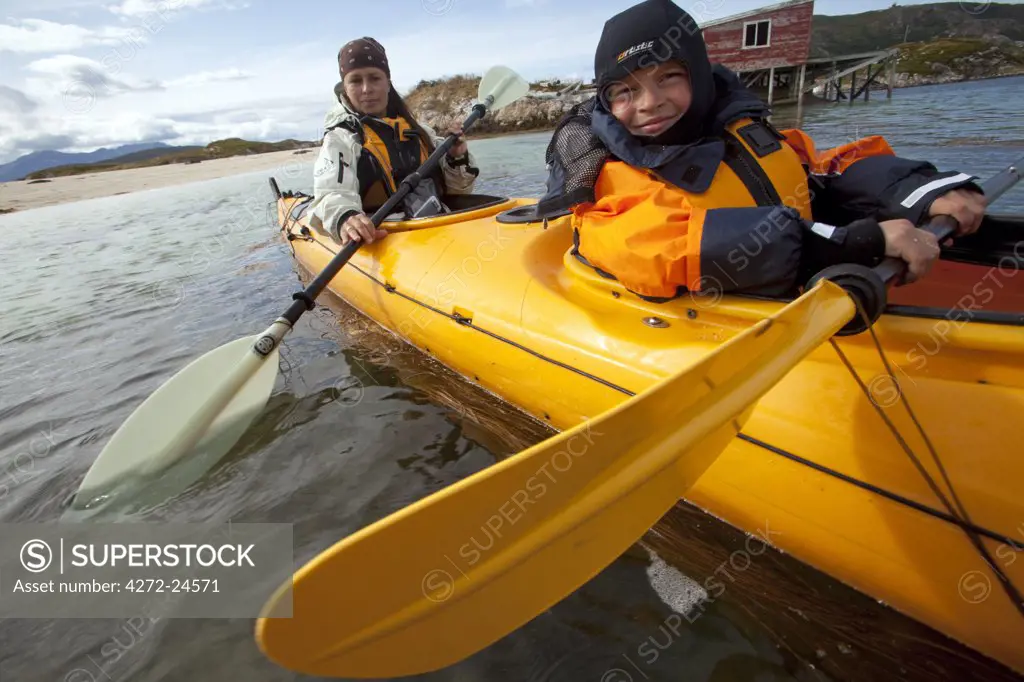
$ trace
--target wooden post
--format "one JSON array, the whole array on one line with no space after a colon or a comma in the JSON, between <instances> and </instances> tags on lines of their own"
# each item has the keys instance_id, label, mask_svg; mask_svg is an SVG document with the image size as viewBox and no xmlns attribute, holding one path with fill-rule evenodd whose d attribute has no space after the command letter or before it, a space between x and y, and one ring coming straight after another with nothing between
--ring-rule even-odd
<instances>
[{"instance_id":1,"label":"wooden post","mask_svg":"<svg viewBox=\"0 0 1024 682\"><path fill-rule=\"evenodd\" d=\"M870 90L874 77L871 72L872 70L870 65L867 70L867 81L864 87L864 100L866 104L869 100ZM877 73L874 75L877 76Z\"/></svg>"},{"instance_id":2,"label":"wooden post","mask_svg":"<svg viewBox=\"0 0 1024 682\"><path fill-rule=\"evenodd\" d=\"M770 107L773 97L775 74L775 68L776 67L772 66L769 71L768 94L767 103Z\"/></svg>"},{"instance_id":3,"label":"wooden post","mask_svg":"<svg viewBox=\"0 0 1024 682\"><path fill-rule=\"evenodd\" d=\"M857 72L853 71L851 74L850 97L849 103L852 107L856 94L856 88Z\"/></svg>"},{"instance_id":4,"label":"wooden post","mask_svg":"<svg viewBox=\"0 0 1024 682\"><path fill-rule=\"evenodd\" d=\"M893 92L895 80L895 56L892 54L887 58L888 74L887 99L891 99Z\"/></svg>"},{"instance_id":5,"label":"wooden post","mask_svg":"<svg viewBox=\"0 0 1024 682\"><path fill-rule=\"evenodd\" d=\"M806 69L806 63L802 63L800 66L799 71L797 93L797 126L799 129L802 118L802 106L804 94L805 77Z\"/></svg>"}]
</instances>

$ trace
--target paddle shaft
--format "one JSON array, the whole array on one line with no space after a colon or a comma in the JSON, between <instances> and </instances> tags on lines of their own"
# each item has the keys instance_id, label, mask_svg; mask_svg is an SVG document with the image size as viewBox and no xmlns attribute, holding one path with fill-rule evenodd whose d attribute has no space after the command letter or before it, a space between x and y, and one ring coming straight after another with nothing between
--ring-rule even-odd
<instances>
[{"instance_id":1,"label":"paddle shaft","mask_svg":"<svg viewBox=\"0 0 1024 682\"><path fill-rule=\"evenodd\" d=\"M1024 157L982 184L982 189L989 205L1021 180L1022 176L1021 168L1024 163ZM940 244L947 239L953 236L959 224L952 216L941 215L934 218L927 224L921 228L935 236ZM875 271L884 283L888 284L903 277L907 268L906 262L899 258L889 257L876 267Z\"/></svg>"}]
</instances>

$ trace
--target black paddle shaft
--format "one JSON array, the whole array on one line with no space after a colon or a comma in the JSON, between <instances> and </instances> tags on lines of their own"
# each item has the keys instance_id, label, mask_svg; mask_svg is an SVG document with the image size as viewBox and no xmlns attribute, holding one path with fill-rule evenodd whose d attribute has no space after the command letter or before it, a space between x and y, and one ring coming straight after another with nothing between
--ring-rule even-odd
<instances>
[{"instance_id":1,"label":"black paddle shaft","mask_svg":"<svg viewBox=\"0 0 1024 682\"><path fill-rule=\"evenodd\" d=\"M313 308L315 300L363 243L353 240L341 249L318 276L302 291L293 295L294 302L281 317L294 325L304 312ZM417 170L405 177L396 191L370 218L375 228L393 211L422 179L434 172L443 157L459 138L456 134L450 134ZM487 105L477 103L463 124L464 133L478 120L487 114Z\"/></svg>"}]
</instances>

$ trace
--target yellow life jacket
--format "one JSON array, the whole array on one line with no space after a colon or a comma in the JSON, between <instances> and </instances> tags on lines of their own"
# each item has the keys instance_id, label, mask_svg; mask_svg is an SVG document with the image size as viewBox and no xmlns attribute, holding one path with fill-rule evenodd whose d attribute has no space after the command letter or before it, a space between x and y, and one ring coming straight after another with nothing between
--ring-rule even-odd
<instances>
[{"instance_id":1,"label":"yellow life jacket","mask_svg":"<svg viewBox=\"0 0 1024 682\"><path fill-rule=\"evenodd\" d=\"M380 207L396 190L398 185L404 177L415 170L426 161L430 154L425 140L416 134L416 130L403 116L380 118L365 118L362 124L363 146L373 157L376 167L376 179L363 194L364 205L368 207Z\"/></svg>"}]
</instances>

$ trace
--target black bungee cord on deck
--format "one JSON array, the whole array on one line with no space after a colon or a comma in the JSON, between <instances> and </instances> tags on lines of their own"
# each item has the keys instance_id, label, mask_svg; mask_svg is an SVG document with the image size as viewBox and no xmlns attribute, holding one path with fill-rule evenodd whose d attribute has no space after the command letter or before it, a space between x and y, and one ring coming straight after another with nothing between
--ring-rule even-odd
<instances>
[{"instance_id":1,"label":"black bungee cord on deck","mask_svg":"<svg viewBox=\"0 0 1024 682\"><path fill-rule=\"evenodd\" d=\"M870 403L889 429L901 447L950 514L958 521L957 525L965 532L983 560L997 577L1005 592L1020 614L1024 618L1024 596L994 560L975 530L969 515L960 500L932 442L915 414L894 373L881 344L873 328L859 302L855 300L858 312L864 319L868 331L885 367L886 372L896 387L898 399L903 403L909 415L927 446L956 504L956 510L925 467L883 409L872 397L870 391L834 339L830 339L830 343L865 395Z\"/></svg>"}]
</instances>

